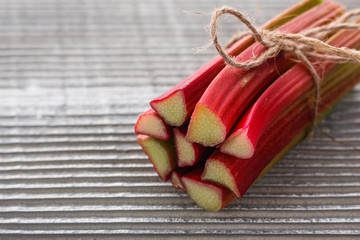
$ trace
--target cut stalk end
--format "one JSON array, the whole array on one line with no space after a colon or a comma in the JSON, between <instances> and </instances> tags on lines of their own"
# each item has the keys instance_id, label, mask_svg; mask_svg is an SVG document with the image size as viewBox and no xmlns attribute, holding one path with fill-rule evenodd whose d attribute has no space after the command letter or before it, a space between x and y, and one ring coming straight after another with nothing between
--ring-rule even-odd
<instances>
[{"instance_id":1,"label":"cut stalk end","mask_svg":"<svg viewBox=\"0 0 360 240\"><path fill-rule=\"evenodd\" d=\"M176 167L176 154L173 145L172 141L165 141L144 135L138 135L137 140L140 145L149 158L158 174L162 180L166 181L169 179L171 171Z\"/></svg>"},{"instance_id":2,"label":"cut stalk end","mask_svg":"<svg viewBox=\"0 0 360 240\"><path fill-rule=\"evenodd\" d=\"M222 192L215 188L210 184L207 184L202 182L194 181L185 177L184 176L183 180L186 190L189 195L196 203L196 204L205 209L209 211L217 211L221 209L222 207Z\"/></svg>"},{"instance_id":3,"label":"cut stalk end","mask_svg":"<svg viewBox=\"0 0 360 240\"><path fill-rule=\"evenodd\" d=\"M168 127L166 126L164 122L160 117L155 111L151 109L140 115L135 126L135 132L138 134L142 134L150 136L156 138L164 140L169 140L170 136Z\"/></svg>"},{"instance_id":4,"label":"cut stalk end","mask_svg":"<svg viewBox=\"0 0 360 240\"><path fill-rule=\"evenodd\" d=\"M226 187L236 194L237 197L241 197L234 179L231 174L228 170L225 165L215 159L208 159L206 163L205 168L203 174L201 178L202 180L207 181L213 182Z\"/></svg>"},{"instance_id":5,"label":"cut stalk end","mask_svg":"<svg viewBox=\"0 0 360 240\"><path fill-rule=\"evenodd\" d=\"M242 130L237 133L230 136L232 137L228 137L221 146L220 151L227 154L234 156L238 158L247 159L253 156L254 152L254 146L250 139L248 137L246 133L246 131Z\"/></svg>"},{"instance_id":6,"label":"cut stalk end","mask_svg":"<svg viewBox=\"0 0 360 240\"><path fill-rule=\"evenodd\" d=\"M217 115L204 105L200 103L198 103L195 108L189 125L188 132L186 137L188 141L198 143L204 146L214 146L224 141L226 134L226 130L224 125Z\"/></svg>"},{"instance_id":7,"label":"cut stalk end","mask_svg":"<svg viewBox=\"0 0 360 240\"><path fill-rule=\"evenodd\" d=\"M172 186L173 184L174 188L179 189L183 189L185 192L185 187L182 182L181 179L181 178L178 174L177 172L173 171L171 174L171 178Z\"/></svg>"},{"instance_id":8,"label":"cut stalk end","mask_svg":"<svg viewBox=\"0 0 360 240\"><path fill-rule=\"evenodd\" d=\"M181 91L177 91L161 100L155 100L150 103L152 107L163 119L166 123L172 126L176 126L177 127L182 125L186 120L187 112L185 99L184 95Z\"/></svg>"},{"instance_id":9,"label":"cut stalk end","mask_svg":"<svg viewBox=\"0 0 360 240\"><path fill-rule=\"evenodd\" d=\"M188 166L192 166L195 160L195 154L194 149L192 145L192 143L190 143L185 139L185 135L182 134L178 129L174 129L174 139L177 153L178 161L178 166L181 167Z\"/></svg>"}]
</instances>

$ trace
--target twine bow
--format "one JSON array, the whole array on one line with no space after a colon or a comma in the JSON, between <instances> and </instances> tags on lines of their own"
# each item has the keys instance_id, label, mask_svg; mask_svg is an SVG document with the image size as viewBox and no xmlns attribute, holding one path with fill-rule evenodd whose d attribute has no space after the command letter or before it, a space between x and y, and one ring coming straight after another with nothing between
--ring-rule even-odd
<instances>
[{"instance_id":1,"label":"twine bow","mask_svg":"<svg viewBox=\"0 0 360 240\"><path fill-rule=\"evenodd\" d=\"M275 30L271 31L267 30L259 30L241 13L233 8L225 6L217 9L213 12L210 27L210 31L213 44L226 63L238 68L249 69L256 67L262 64L270 58L274 57L281 51L285 51L295 56L306 65L313 77L315 88L314 109L312 125L309 136L311 136L315 127L318 113L318 107L320 100L320 89L321 79L308 58L310 57L314 58L330 60L336 62L356 62L360 63L360 51L343 47L335 47L330 45L323 41L328 34L337 30L351 29L356 30L360 30L360 24L347 22L350 18L360 15L360 9L353 10L346 13L336 20L326 25L301 32L300 34L295 34L280 32ZM238 34L232 39L231 43L247 35L252 35L256 41L260 43L267 48L263 53L245 62L238 62L226 52L226 51L219 43L217 35L218 29L218 21L223 14L229 14L234 16L242 22L250 31ZM315 38L309 36L315 36Z\"/></svg>"}]
</instances>

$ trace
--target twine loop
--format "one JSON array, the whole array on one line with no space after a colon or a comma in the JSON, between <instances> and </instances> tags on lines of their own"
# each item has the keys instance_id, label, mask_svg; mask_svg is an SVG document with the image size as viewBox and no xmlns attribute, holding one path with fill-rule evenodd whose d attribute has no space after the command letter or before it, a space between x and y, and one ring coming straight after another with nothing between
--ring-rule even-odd
<instances>
[{"instance_id":1,"label":"twine loop","mask_svg":"<svg viewBox=\"0 0 360 240\"><path fill-rule=\"evenodd\" d=\"M315 127L318 113L318 107L320 100L320 93L321 79L308 58L314 58L330 60L336 62L342 63L349 62L355 62L360 63L360 51L344 47L335 47L330 45L323 41L328 35L338 30L360 30L360 24L356 23L347 22L351 17L360 16L360 9L355 9L344 14L336 20L325 25L304 31L298 34L286 33L275 30L271 31L258 29L240 12L230 7L225 6L215 10L212 15L210 26L210 31L213 44L226 63L237 68L250 69L260 65L279 54L280 51L284 51L298 58L298 60L304 63L312 75L315 87L314 110L311 128L308 137L312 135ZM249 60L244 62L238 62L228 54L226 50L219 44L218 36L218 22L221 16L226 14L233 15L247 27L249 31L237 34L232 38L228 46L240 39L248 35L252 35L256 41L262 44L266 49L261 55L255 56Z\"/></svg>"}]
</instances>

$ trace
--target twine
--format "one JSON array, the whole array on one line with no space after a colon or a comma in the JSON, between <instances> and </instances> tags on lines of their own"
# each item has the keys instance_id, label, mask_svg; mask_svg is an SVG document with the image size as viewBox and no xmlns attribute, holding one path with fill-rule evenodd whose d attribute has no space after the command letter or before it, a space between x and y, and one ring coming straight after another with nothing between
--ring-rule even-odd
<instances>
[{"instance_id":1,"label":"twine","mask_svg":"<svg viewBox=\"0 0 360 240\"><path fill-rule=\"evenodd\" d=\"M296 57L306 65L312 76L315 87L314 108L311 127L307 137L312 136L318 115L318 111L320 100L320 91L321 79L308 58L314 58L330 60L336 62L356 62L360 63L360 51L343 47L333 47L322 40L329 34L334 31L347 29L360 30L360 24L347 22L350 18L360 15L360 9L353 10L346 13L336 20L326 25L301 32L300 34L285 33L274 30L273 31L257 29L243 14L233 8L224 6L215 10L212 15L210 26L210 31L213 44L226 63L237 68L250 69L259 66L271 58L275 57L281 51L285 51ZM218 32L218 22L221 16L226 14L229 14L234 16L243 23L250 31L238 34L232 38L230 44L248 35L252 35L256 41L260 43L267 48L262 54L244 62L238 62L234 60L219 43L217 34ZM315 36L316 38L309 36Z\"/></svg>"}]
</instances>

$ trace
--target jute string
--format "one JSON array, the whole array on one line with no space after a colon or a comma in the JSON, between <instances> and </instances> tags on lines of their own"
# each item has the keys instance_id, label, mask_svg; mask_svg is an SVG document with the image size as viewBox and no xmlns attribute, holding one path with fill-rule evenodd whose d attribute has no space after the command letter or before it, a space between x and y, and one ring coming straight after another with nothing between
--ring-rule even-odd
<instances>
[{"instance_id":1,"label":"jute string","mask_svg":"<svg viewBox=\"0 0 360 240\"><path fill-rule=\"evenodd\" d=\"M356 62L360 63L360 51L343 47L335 47L330 45L323 41L326 36L335 31L349 29L356 30L360 30L360 24L356 23L347 22L351 17L360 16L360 9L356 9L348 12L329 24L307 30L298 34L286 33L274 30L273 31L257 29L243 14L233 8L224 6L215 10L212 15L210 26L210 31L213 44L226 63L235 67L245 69L250 69L259 66L269 59L278 55L280 51L284 51L296 57L304 63L312 75L315 87L314 106L314 110L312 120L312 125L308 134L308 138L312 136L317 121L320 98L321 79L308 58L314 58L330 60L336 62ZM238 34L232 38L230 44L248 35L252 35L256 41L262 44L266 49L262 54L244 62L238 62L234 60L220 44L218 38L218 25L221 15L229 14L234 16L243 23L250 31Z\"/></svg>"}]
</instances>

